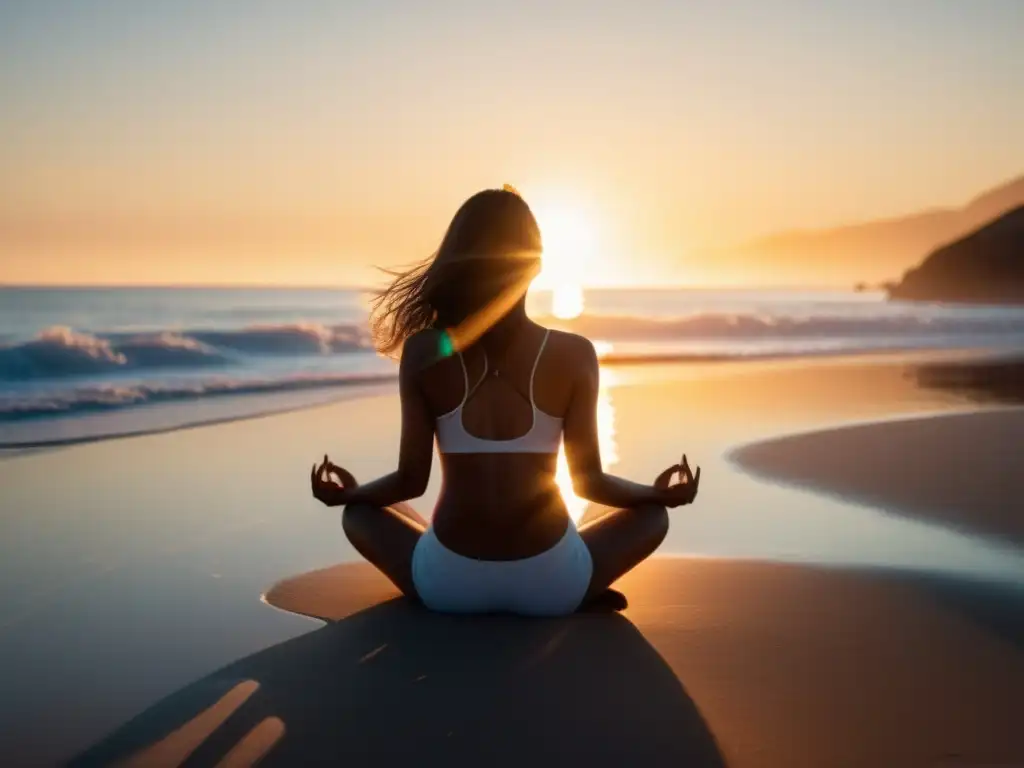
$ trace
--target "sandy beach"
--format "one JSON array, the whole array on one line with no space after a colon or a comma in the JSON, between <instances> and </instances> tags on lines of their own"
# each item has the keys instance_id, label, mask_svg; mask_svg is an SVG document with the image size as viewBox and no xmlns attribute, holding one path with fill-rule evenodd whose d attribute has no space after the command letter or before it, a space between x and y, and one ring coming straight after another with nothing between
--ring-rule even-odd
<instances>
[{"instance_id":1,"label":"sandy beach","mask_svg":"<svg viewBox=\"0 0 1024 768\"><path fill-rule=\"evenodd\" d=\"M332 757L354 759L364 747L398 761L411 756L408 744L428 743L437 757L463 766L482 759L510 765L533 759L552 762L562 753L596 764L775 766L962 765L1010 764L1024 755L1018 717L1024 702L1024 625L1018 619L1024 592L993 590L938 578L903 578L874 572L667 556L651 561L619 582L631 605L621 616L580 616L539 629L492 619L466 632L464 620L424 619L392 602L362 612L394 591L362 566L342 566L284 583L267 597L282 604L338 622L330 628L340 636L349 625L368 629L362 645L336 666L339 692L359 671L358 653L380 648L371 661L396 692L381 698L371 691L367 704L375 714L348 715L346 737L333 744ZM395 725L399 739L374 731L372 722L389 701L412 696L431 719ZM266 691L267 712L294 708L303 691L280 670L276 688ZM506 728L517 708L537 714L518 731ZM653 650L661 659L657 669L642 659ZM524 633L512 650L506 637L508 631ZM450 741L427 738L446 729L454 731ZM502 648L501 654L479 654L483 644Z\"/></svg>"},{"instance_id":2,"label":"sandy beach","mask_svg":"<svg viewBox=\"0 0 1024 768\"><path fill-rule=\"evenodd\" d=\"M767 441L740 449L733 455L742 467L766 477L804 486L883 509L940 522L970 532L1011 539L1019 545L1024 543L1024 476L1019 469L1024 456L1024 408L1008 408L991 411L909 419L841 428Z\"/></svg>"},{"instance_id":3,"label":"sandy beach","mask_svg":"<svg viewBox=\"0 0 1024 768\"><path fill-rule=\"evenodd\" d=\"M397 444L398 412L390 392L260 419L10 456L0 461L3 495L0 651L3 655L0 749L16 765L102 765L135 757L136 764L197 765L341 761L356 765L441 760L457 765L582 760L596 764L775 766L970 766L1024 762L1018 712L1024 711L1023 557L1010 505L1020 487L1013 458L1023 436L1021 415L954 387L924 386L917 373L930 357L881 356L818 360L619 367L606 370L601 441L614 472L649 479L684 449L704 470L699 504L677 511L660 556L620 582L631 605L623 614L581 615L557 622L437 618L397 600L384 580L356 562L336 517L308 498L305 470L324 450L345 460L360 479L391 469ZM891 446L930 483L879 471ZM428 512L439 482L436 470L420 509Z\"/></svg>"}]
</instances>

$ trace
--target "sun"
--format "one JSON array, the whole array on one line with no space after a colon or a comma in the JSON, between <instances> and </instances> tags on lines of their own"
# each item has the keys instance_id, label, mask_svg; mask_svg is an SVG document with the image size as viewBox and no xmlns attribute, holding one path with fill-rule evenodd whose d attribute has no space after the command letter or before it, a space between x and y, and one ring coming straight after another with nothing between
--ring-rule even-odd
<instances>
[{"instance_id":1,"label":"sun","mask_svg":"<svg viewBox=\"0 0 1024 768\"><path fill-rule=\"evenodd\" d=\"M584 308L584 293L582 287L578 285L565 283L552 288L552 301L551 312L554 317L561 319L572 319L581 315Z\"/></svg>"},{"instance_id":2,"label":"sun","mask_svg":"<svg viewBox=\"0 0 1024 768\"><path fill-rule=\"evenodd\" d=\"M542 269L537 282L538 288L552 291L552 315L562 319L569 319L579 316L584 309L583 277L588 266L594 262L597 240L593 223L580 208L564 203L547 203L541 202L534 209L541 230L543 243Z\"/></svg>"}]
</instances>

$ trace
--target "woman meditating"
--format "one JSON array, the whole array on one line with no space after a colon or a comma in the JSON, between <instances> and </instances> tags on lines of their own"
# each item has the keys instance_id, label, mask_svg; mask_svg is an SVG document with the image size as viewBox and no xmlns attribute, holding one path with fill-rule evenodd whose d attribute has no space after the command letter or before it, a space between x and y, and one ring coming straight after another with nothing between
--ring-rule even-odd
<instances>
[{"instance_id":1,"label":"woman meditating","mask_svg":"<svg viewBox=\"0 0 1024 768\"><path fill-rule=\"evenodd\" d=\"M481 191L461 205L434 256L397 277L374 301L371 326L379 352L400 355L399 385L402 422L398 468L393 472L365 485L327 458L311 472L312 494L327 506L343 506L342 527L354 547L408 596L437 611L465 613L507 612L541 616L566 615L602 596L612 583L655 551L669 530L667 509L694 502L701 470L692 475L686 459L667 468L651 486L628 481L602 471L596 416L600 367L591 341L576 335L547 329L527 318L525 292L540 269L542 245L538 225L526 202L511 188ZM615 510L576 530L555 481L557 452L563 438L575 494ZM441 460L444 481L430 524L403 502L423 495L429 481L435 436Z\"/></svg>"}]
</instances>

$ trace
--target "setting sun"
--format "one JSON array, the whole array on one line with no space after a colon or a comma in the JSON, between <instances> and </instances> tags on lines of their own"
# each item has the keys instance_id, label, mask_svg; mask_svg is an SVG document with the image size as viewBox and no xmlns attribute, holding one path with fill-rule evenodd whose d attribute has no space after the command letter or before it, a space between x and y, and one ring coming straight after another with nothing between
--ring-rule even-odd
<instances>
[{"instance_id":1,"label":"setting sun","mask_svg":"<svg viewBox=\"0 0 1024 768\"><path fill-rule=\"evenodd\" d=\"M584 295L582 287L577 284L563 283L552 288L552 314L558 319L572 319L582 314L584 307Z\"/></svg>"},{"instance_id":2,"label":"setting sun","mask_svg":"<svg viewBox=\"0 0 1024 768\"><path fill-rule=\"evenodd\" d=\"M570 319L580 315L584 308L583 276L586 266L593 263L598 250L595 223L580 207L563 202L547 202L542 199L533 206L541 229L544 246L542 270L538 278L538 287L552 291L552 315L562 319Z\"/></svg>"}]
</instances>

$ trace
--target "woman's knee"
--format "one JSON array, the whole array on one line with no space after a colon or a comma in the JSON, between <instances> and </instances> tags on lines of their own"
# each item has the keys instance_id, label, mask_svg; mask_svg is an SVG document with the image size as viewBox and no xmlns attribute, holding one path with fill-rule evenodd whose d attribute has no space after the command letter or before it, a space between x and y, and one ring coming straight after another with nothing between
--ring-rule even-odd
<instances>
[{"instance_id":1,"label":"woman's knee","mask_svg":"<svg viewBox=\"0 0 1024 768\"><path fill-rule=\"evenodd\" d=\"M381 509L369 504L361 503L344 506L341 519L343 530L351 542L365 537L375 518L380 516Z\"/></svg>"},{"instance_id":2,"label":"woman's knee","mask_svg":"<svg viewBox=\"0 0 1024 768\"><path fill-rule=\"evenodd\" d=\"M657 542L657 547L667 535L669 528L669 516L667 508L663 505L653 504L646 504L634 508L634 513L643 520L643 528L644 534Z\"/></svg>"}]
</instances>

